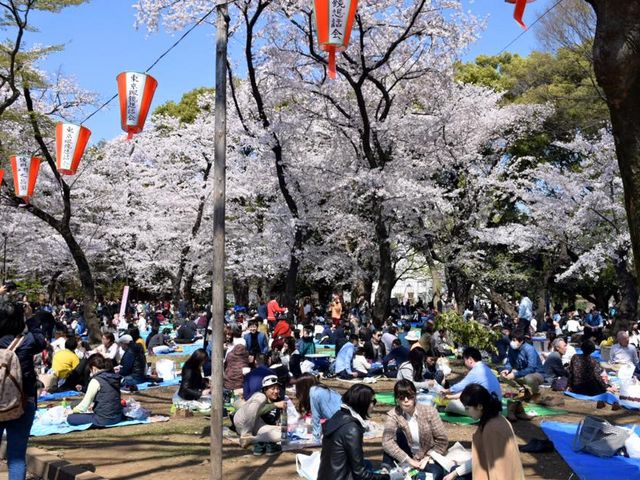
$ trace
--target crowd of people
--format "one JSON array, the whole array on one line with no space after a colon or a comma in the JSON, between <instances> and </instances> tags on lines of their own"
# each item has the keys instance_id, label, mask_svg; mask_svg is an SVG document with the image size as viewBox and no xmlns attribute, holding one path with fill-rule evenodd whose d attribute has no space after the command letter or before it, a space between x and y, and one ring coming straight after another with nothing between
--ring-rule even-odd
<instances>
[{"instance_id":1,"label":"crowd of people","mask_svg":"<svg viewBox=\"0 0 640 480\"><path fill-rule=\"evenodd\" d=\"M233 405L232 427L239 435L241 444L257 455L275 455L281 451L281 440L289 406L294 403L301 418L307 418L313 439L322 443L321 478L388 478L388 472L400 464L431 474L435 480L461 478L524 478L511 422L530 419L519 401L509 401L505 418L501 417L503 383L521 390L523 400L544 403L548 401L539 393L542 385L588 395L616 390L592 355L607 330L607 318L599 312L558 311L537 325L529 299L522 298L512 318L470 304L463 315L501 332L493 358L473 347L459 348L436 322L439 311L448 307L445 301L430 305L397 304L387 320L377 327L369 315L369 303L361 297L348 309L337 293L323 309L305 297L293 319L274 296L251 307L233 307L225 313L224 363L224 403ZM130 302L122 317L114 303L99 303L97 311L103 323L101 345L89 346L82 306L71 300L55 306L30 304L19 298L13 301L0 301L0 348L13 347L22 367L24 391L28 401L20 417L0 421L9 438L10 479L23 479L26 440L33 418L39 388L54 391L76 390L85 393L68 418L70 424L91 424L101 427L122 421L121 391L143 383L162 381L147 362L147 356L171 353L182 344L192 344L205 336L203 345L194 351L182 367L177 399L188 402L210 397L211 345L205 340L210 316L205 308L195 309L189 304ZM385 415L382 468L374 471L362 452L362 441L376 397L366 379L381 376L395 380L393 391L395 406ZM473 437L471 461L445 470L436 459L447 452L449 440L433 402L434 398L446 405L447 412L479 419L478 430ZM638 330L636 325L629 331L621 330L610 348L609 364L638 369ZM451 382L447 356L461 356L468 373L456 383ZM322 382L329 377L356 383L342 395ZM531 342L541 336L546 343L542 353ZM579 351L573 346L579 338Z\"/></svg>"}]
</instances>

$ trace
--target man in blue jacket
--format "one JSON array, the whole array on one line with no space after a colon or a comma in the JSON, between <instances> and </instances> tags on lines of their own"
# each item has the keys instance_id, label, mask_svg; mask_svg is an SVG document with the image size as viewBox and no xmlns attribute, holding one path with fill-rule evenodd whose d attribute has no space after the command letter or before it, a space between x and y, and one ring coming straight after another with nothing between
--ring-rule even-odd
<instances>
[{"instance_id":1,"label":"man in blue jacket","mask_svg":"<svg viewBox=\"0 0 640 480\"><path fill-rule=\"evenodd\" d=\"M258 325L256 320L251 320L248 325L249 332L243 336L246 344L246 348L249 354L254 356L259 353L265 355L267 354L269 349L266 335L263 333L258 331Z\"/></svg>"},{"instance_id":2,"label":"man in blue jacket","mask_svg":"<svg viewBox=\"0 0 640 480\"><path fill-rule=\"evenodd\" d=\"M514 381L529 390L535 396L539 396L539 387L544 381L544 368L538 353L532 345L525 342L525 338L523 333L512 333L510 337L510 342L509 349L507 353L507 361L503 369L500 373L501 378Z\"/></svg>"}]
</instances>

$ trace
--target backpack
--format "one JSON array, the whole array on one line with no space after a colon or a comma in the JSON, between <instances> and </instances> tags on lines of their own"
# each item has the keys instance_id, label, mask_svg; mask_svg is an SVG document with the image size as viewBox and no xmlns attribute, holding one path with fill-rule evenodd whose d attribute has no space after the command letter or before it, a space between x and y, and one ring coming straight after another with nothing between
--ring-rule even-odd
<instances>
[{"instance_id":1,"label":"backpack","mask_svg":"<svg viewBox=\"0 0 640 480\"><path fill-rule=\"evenodd\" d=\"M0 349L0 422L18 419L24 412L24 404L25 400L22 383L22 372L18 357L15 352L22 342L23 337L18 335L11 343L7 349Z\"/></svg>"}]
</instances>

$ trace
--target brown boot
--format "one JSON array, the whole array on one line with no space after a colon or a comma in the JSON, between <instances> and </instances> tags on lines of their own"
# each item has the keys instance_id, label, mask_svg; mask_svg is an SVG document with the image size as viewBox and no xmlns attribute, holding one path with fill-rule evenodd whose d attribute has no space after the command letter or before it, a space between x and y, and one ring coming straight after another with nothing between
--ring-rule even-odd
<instances>
[{"instance_id":1,"label":"brown boot","mask_svg":"<svg viewBox=\"0 0 640 480\"><path fill-rule=\"evenodd\" d=\"M511 422L517 422L518 418L516 414L517 406L520 402L509 401L507 404L507 416L506 418Z\"/></svg>"},{"instance_id":2,"label":"brown boot","mask_svg":"<svg viewBox=\"0 0 640 480\"><path fill-rule=\"evenodd\" d=\"M521 402L517 402L515 406L515 414L517 419L528 421L531 421L535 416L527 414L524 409L524 407L522 403Z\"/></svg>"}]
</instances>

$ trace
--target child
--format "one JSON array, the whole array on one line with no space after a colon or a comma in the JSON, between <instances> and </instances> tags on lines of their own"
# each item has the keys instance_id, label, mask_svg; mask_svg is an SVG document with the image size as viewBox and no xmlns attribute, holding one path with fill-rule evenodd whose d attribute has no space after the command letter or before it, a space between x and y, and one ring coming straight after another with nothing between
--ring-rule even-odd
<instances>
[{"instance_id":1,"label":"child","mask_svg":"<svg viewBox=\"0 0 640 480\"><path fill-rule=\"evenodd\" d=\"M356 349L356 353L353 360L353 370L364 374L368 376L371 365L365 357L365 352L364 347L359 347Z\"/></svg>"}]
</instances>

